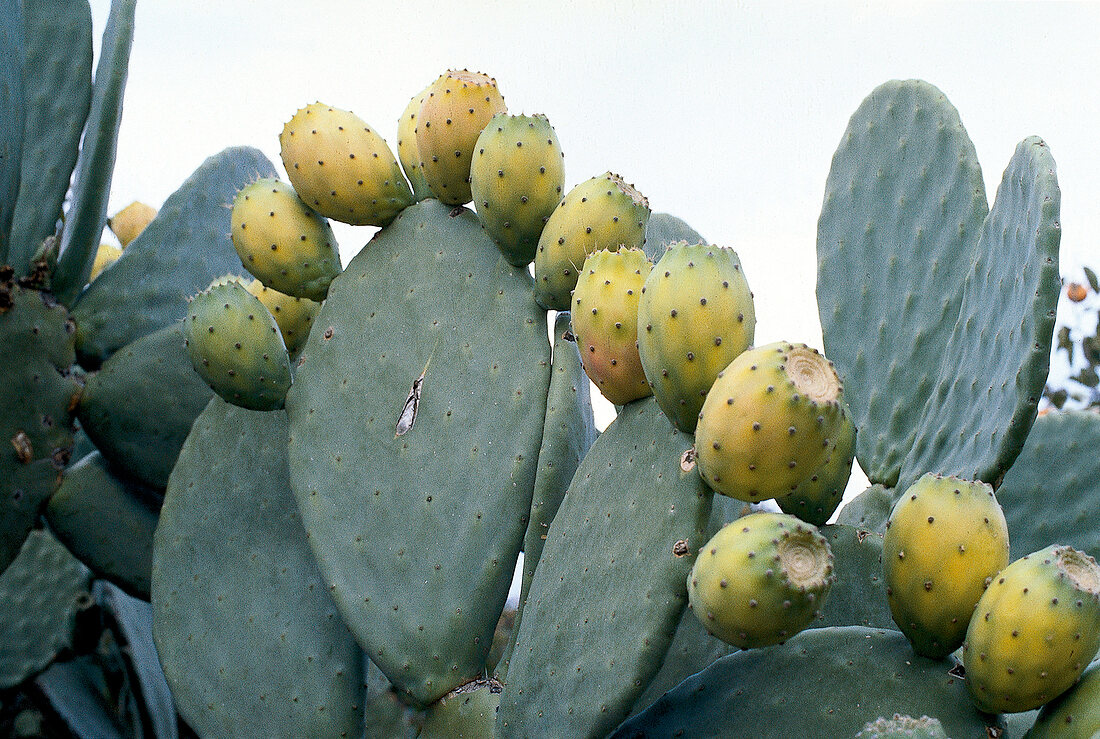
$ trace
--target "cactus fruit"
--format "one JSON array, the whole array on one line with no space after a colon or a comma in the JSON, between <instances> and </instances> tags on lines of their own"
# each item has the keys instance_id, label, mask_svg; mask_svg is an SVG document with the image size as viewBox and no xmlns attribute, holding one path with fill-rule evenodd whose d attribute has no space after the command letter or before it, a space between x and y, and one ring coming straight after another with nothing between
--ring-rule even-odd
<instances>
[{"instance_id":1,"label":"cactus fruit","mask_svg":"<svg viewBox=\"0 0 1100 739\"><path fill-rule=\"evenodd\" d=\"M1024 739L1072 739L1076 737L1088 737L1092 739L1100 735L1100 661L1095 661L1084 671L1076 685L1056 699L1043 706Z\"/></svg>"},{"instance_id":2,"label":"cactus fruit","mask_svg":"<svg viewBox=\"0 0 1100 739\"><path fill-rule=\"evenodd\" d=\"M934 659L942 659L962 645L974 608L991 580L1009 562L1009 534L1003 513L989 484L928 473L908 488L892 511L884 537L883 565L889 603L894 621L911 642L917 654Z\"/></svg>"},{"instance_id":3,"label":"cactus fruit","mask_svg":"<svg viewBox=\"0 0 1100 739\"><path fill-rule=\"evenodd\" d=\"M588 255L572 296L572 328L581 352L581 359L585 372L608 401L618 405L653 394L643 371L638 348L638 306L644 284L652 266L642 249L630 248L616 251L600 250Z\"/></svg>"},{"instance_id":4,"label":"cactus fruit","mask_svg":"<svg viewBox=\"0 0 1100 739\"><path fill-rule=\"evenodd\" d=\"M497 87L496 80L484 74L450 70L439 77L429 88L420 108L415 129L416 143L420 157L420 169L431 190L441 202L451 205L460 205L471 201L472 195L470 183L471 162L478 137L495 114L506 112L506 105Z\"/></svg>"},{"instance_id":5,"label":"cactus fruit","mask_svg":"<svg viewBox=\"0 0 1100 739\"><path fill-rule=\"evenodd\" d=\"M587 255L601 249L616 250L622 247L643 247L650 212L647 199L619 175L607 172L573 187L549 217L540 236L534 261L535 297L538 304L549 310L569 310L570 296Z\"/></svg>"},{"instance_id":6,"label":"cactus fruit","mask_svg":"<svg viewBox=\"0 0 1100 739\"><path fill-rule=\"evenodd\" d=\"M858 739L949 739L944 732L942 724L938 719L923 716L916 718L907 715L895 714L889 719L882 717L872 722L868 722L860 732L854 736Z\"/></svg>"},{"instance_id":7,"label":"cactus fruit","mask_svg":"<svg viewBox=\"0 0 1100 739\"><path fill-rule=\"evenodd\" d=\"M157 209L139 201L134 201L111 217L107 219L107 225L117 238L123 249L130 244L157 215Z\"/></svg>"},{"instance_id":8,"label":"cactus fruit","mask_svg":"<svg viewBox=\"0 0 1100 739\"><path fill-rule=\"evenodd\" d=\"M419 201L432 196L432 192L420 168L420 155L416 140L416 132L417 118L422 104L431 86L430 85L412 98L403 112L398 122L397 155L403 170L411 186L415 201Z\"/></svg>"},{"instance_id":9,"label":"cactus fruit","mask_svg":"<svg viewBox=\"0 0 1100 739\"><path fill-rule=\"evenodd\" d=\"M1071 547L1053 545L1015 561L996 576L978 602L966 633L963 654L967 685L977 706L990 713L1024 711L1039 707L1058 696L1074 684L1100 648L1100 569L1094 559Z\"/></svg>"},{"instance_id":10,"label":"cactus fruit","mask_svg":"<svg viewBox=\"0 0 1100 739\"><path fill-rule=\"evenodd\" d=\"M508 262L519 267L528 264L534 259L540 236L547 220L561 201L565 182L563 154L556 133L544 115L515 116L499 113L490 120L476 141L470 172L470 185L474 207L483 225L500 247Z\"/></svg>"},{"instance_id":11,"label":"cactus fruit","mask_svg":"<svg viewBox=\"0 0 1100 739\"><path fill-rule=\"evenodd\" d=\"M846 407L842 406L841 420L837 434L831 439L827 458L811 476L803 481L788 495L776 501L783 512L791 514L817 526L826 524L841 502L853 467L857 432Z\"/></svg>"},{"instance_id":12,"label":"cactus fruit","mask_svg":"<svg viewBox=\"0 0 1100 739\"><path fill-rule=\"evenodd\" d=\"M756 319L752 296L736 252L731 248L678 242L671 245L647 277L639 304L638 321L638 347L645 374L660 407L678 428L689 433L694 431L706 396L720 371L753 343Z\"/></svg>"},{"instance_id":13,"label":"cactus fruit","mask_svg":"<svg viewBox=\"0 0 1100 739\"><path fill-rule=\"evenodd\" d=\"M323 216L354 225L385 226L404 208L413 203L413 195L392 152L383 138L354 113L314 102L298 110L285 125L280 136L281 157L292 186L302 200Z\"/></svg>"},{"instance_id":14,"label":"cactus fruit","mask_svg":"<svg viewBox=\"0 0 1100 739\"><path fill-rule=\"evenodd\" d=\"M749 503L790 495L826 463L833 441L844 428L843 389L833 365L822 354L804 344L778 342L743 352L719 373L699 412L695 438L699 469L705 481L716 491Z\"/></svg>"},{"instance_id":15,"label":"cactus fruit","mask_svg":"<svg viewBox=\"0 0 1100 739\"><path fill-rule=\"evenodd\" d=\"M744 649L782 643L819 617L822 603L835 579L832 553L826 540L815 527L786 514L754 513L728 524L702 548L688 578L689 606L709 632L729 643Z\"/></svg>"},{"instance_id":16,"label":"cactus fruit","mask_svg":"<svg viewBox=\"0 0 1100 739\"><path fill-rule=\"evenodd\" d=\"M261 301L275 319L289 354L293 358L297 356L308 337L312 322L321 304L307 298L292 297L266 286L259 280L253 280L246 285L246 289Z\"/></svg>"},{"instance_id":17,"label":"cactus fruit","mask_svg":"<svg viewBox=\"0 0 1100 739\"><path fill-rule=\"evenodd\" d=\"M324 299L333 278L340 272L341 266L337 242L327 221L303 202L290 186L273 178L262 178L242 189L234 199L231 221L233 244L245 268L265 285L288 295L319 301Z\"/></svg>"},{"instance_id":18,"label":"cactus fruit","mask_svg":"<svg viewBox=\"0 0 1100 739\"><path fill-rule=\"evenodd\" d=\"M101 272L115 262L121 255L123 250L120 248L108 243L102 243L97 249L90 276L89 281L95 280Z\"/></svg>"},{"instance_id":19,"label":"cactus fruit","mask_svg":"<svg viewBox=\"0 0 1100 739\"><path fill-rule=\"evenodd\" d=\"M230 403L254 410L271 410L282 408L285 395L291 384L290 362L286 347L275 319L259 299L252 295L237 281L232 280L213 285L193 298L184 325L185 340L194 368L215 392Z\"/></svg>"}]
</instances>

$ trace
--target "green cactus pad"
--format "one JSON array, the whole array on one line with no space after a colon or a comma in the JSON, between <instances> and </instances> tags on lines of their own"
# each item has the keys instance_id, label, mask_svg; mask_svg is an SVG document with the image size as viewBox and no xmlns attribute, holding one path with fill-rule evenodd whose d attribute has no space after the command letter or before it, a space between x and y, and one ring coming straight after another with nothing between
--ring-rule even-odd
<instances>
[{"instance_id":1,"label":"green cactus pad","mask_svg":"<svg viewBox=\"0 0 1100 739\"><path fill-rule=\"evenodd\" d=\"M137 597L148 600L152 555L153 533L157 524L160 501L157 493L116 477L101 453L96 450L66 470L63 484L50 499L45 510L46 519L52 531L69 550L98 576L110 580Z\"/></svg>"},{"instance_id":2,"label":"green cactus pad","mask_svg":"<svg viewBox=\"0 0 1100 739\"><path fill-rule=\"evenodd\" d=\"M252 148L231 148L207 159L176 192L165 201L157 216L126 249L118 261L91 284L74 307L73 315L77 323L77 350L84 366L96 366L126 344L185 317L189 298L210 285L211 281L226 274L243 274L243 267L230 240L231 205L238 190L256 178L274 176L273 167L263 154Z\"/></svg>"},{"instance_id":3,"label":"green cactus pad","mask_svg":"<svg viewBox=\"0 0 1100 739\"><path fill-rule=\"evenodd\" d=\"M312 558L289 485L286 455L286 421L283 412L249 412L215 398L195 423L170 480L155 537L152 597L156 646L181 715L202 737L290 737L358 735L362 719L364 666L362 654L338 614Z\"/></svg>"},{"instance_id":4,"label":"green cactus pad","mask_svg":"<svg viewBox=\"0 0 1100 739\"><path fill-rule=\"evenodd\" d=\"M691 463L692 437L674 430L650 397L629 403L595 442L577 471L550 529L532 584L509 669L498 718L498 732L508 736L602 736L622 720L657 671L671 643L687 601L686 580L697 550L704 543L712 497Z\"/></svg>"},{"instance_id":5,"label":"green cactus pad","mask_svg":"<svg viewBox=\"0 0 1100 739\"><path fill-rule=\"evenodd\" d=\"M651 739L679 736L723 736L785 739L792 736L853 737L869 722L898 713L939 719L947 735L956 739L986 739L989 727L1004 728L994 716L980 713L972 704L963 681L949 673L952 664L914 657L907 641L900 632L851 626L806 630L781 646L739 652L721 659L665 695L650 708L621 725L612 736L616 739Z\"/></svg>"},{"instance_id":6,"label":"green cactus pad","mask_svg":"<svg viewBox=\"0 0 1100 739\"><path fill-rule=\"evenodd\" d=\"M27 537L17 557L0 576L0 631L3 635L3 647L0 651L0 689L12 687L45 667L63 649L71 646L75 618L79 609L88 605L90 598L88 591L91 575L88 569L78 561L48 531L36 530Z\"/></svg>"},{"instance_id":7,"label":"green cactus pad","mask_svg":"<svg viewBox=\"0 0 1100 739\"><path fill-rule=\"evenodd\" d=\"M903 491L876 484L865 490L847 503L839 512L835 523L849 525L861 530L869 531L882 536L885 532L890 513Z\"/></svg>"},{"instance_id":8,"label":"green cactus pad","mask_svg":"<svg viewBox=\"0 0 1100 739\"><path fill-rule=\"evenodd\" d=\"M20 278L31 271L33 257L45 238L54 235L78 153L80 140L90 106L92 86L92 21L90 8L86 0L53 0L23 3L24 57L22 61L24 94L28 103L24 127L18 199L15 204L8 258Z\"/></svg>"},{"instance_id":9,"label":"green cactus pad","mask_svg":"<svg viewBox=\"0 0 1100 739\"><path fill-rule=\"evenodd\" d=\"M290 422L290 474L310 541L335 600L361 644L405 699L424 706L482 673L496 623L505 603L531 506L551 371L545 314L533 303L530 275L507 264L472 212L429 199L407 208L372 240L335 280L317 317L286 403Z\"/></svg>"},{"instance_id":10,"label":"green cactus pad","mask_svg":"<svg viewBox=\"0 0 1100 739\"><path fill-rule=\"evenodd\" d=\"M53 278L53 286L59 300L70 307L89 279L106 217L117 146L129 60L133 37L136 0L112 0L95 73L91 104L74 173L70 207L66 213L59 260Z\"/></svg>"},{"instance_id":11,"label":"green cactus pad","mask_svg":"<svg viewBox=\"0 0 1100 739\"><path fill-rule=\"evenodd\" d=\"M862 730L856 735L856 739L950 739L944 732L942 725L938 719L922 716L917 718L895 714L890 719L883 717L866 724Z\"/></svg>"},{"instance_id":12,"label":"green cactus pad","mask_svg":"<svg viewBox=\"0 0 1100 739\"><path fill-rule=\"evenodd\" d=\"M60 484L60 472L69 461L73 443L72 414L80 389L79 381L69 372L74 360L72 325L65 310L52 301L48 294L12 285L0 279L0 342L5 358L0 364L0 464L0 572L17 555L27 534L35 524L41 506Z\"/></svg>"},{"instance_id":13,"label":"green cactus pad","mask_svg":"<svg viewBox=\"0 0 1100 739\"><path fill-rule=\"evenodd\" d=\"M26 113L22 63L9 62L0 66L0 172L0 265L6 264L12 220L19 189L20 171L24 125ZM0 58L7 60L23 60L25 46L21 5L15 2L6 2L0 14Z\"/></svg>"},{"instance_id":14,"label":"green cactus pad","mask_svg":"<svg viewBox=\"0 0 1100 739\"><path fill-rule=\"evenodd\" d=\"M523 544L523 558L519 604L511 637L505 652L506 661L496 672L502 676L506 671L533 576L543 548L549 528L577 468L598 435L593 417L589 384L582 367L578 349L570 330L571 315L567 312L560 312L555 319L552 373L548 395L546 415L530 513Z\"/></svg>"},{"instance_id":15,"label":"green cactus pad","mask_svg":"<svg viewBox=\"0 0 1100 739\"><path fill-rule=\"evenodd\" d=\"M945 361L922 416L912 451L907 456L900 472L902 489L928 471L997 484L1019 453L1034 420L1047 376L1060 286L1058 262L1060 196L1053 158L1043 140L1031 136L1019 144L1004 174L995 203L983 225L974 262L964 284L958 320L945 348Z\"/></svg>"},{"instance_id":16,"label":"green cactus pad","mask_svg":"<svg viewBox=\"0 0 1100 739\"><path fill-rule=\"evenodd\" d=\"M950 334L958 317L963 285L973 263L979 232L988 209L981 172L973 146L955 109L938 89L922 81L891 81L875 89L854 114L833 158L818 227L818 304L826 355L835 362L847 389L850 408L859 433L856 456L871 482L894 486L918 428L917 421L926 400L938 384Z\"/></svg>"},{"instance_id":17,"label":"green cactus pad","mask_svg":"<svg viewBox=\"0 0 1100 739\"><path fill-rule=\"evenodd\" d=\"M821 526L820 531L829 544L834 557L836 579L822 608L823 618L812 623L809 628L840 626L863 626L882 629L895 629L888 603L882 565L883 537L879 534L842 524Z\"/></svg>"},{"instance_id":18,"label":"green cactus pad","mask_svg":"<svg viewBox=\"0 0 1100 739\"><path fill-rule=\"evenodd\" d=\"M683 220L671 214L659 212L653 212L650 216L646 226L645 242L642 247L650 261L654 263L660 260L669 245L678 241L684 241L690 244L707 243L705 239L694 229Z\"/></svg>"},{"instance_id":19,"label":"green cactus pad","mask_svg":"<svg viewBox=\"0 0 1100 739\"><path fill-rule=\"evenodd\" d=\"M129 476L152 488L163 489L193 422L214 394L195 372L186 351L181 323L175 323L126 345L113 355L87 381L77 412L82 427L103 454Z\"/></svg>"},{"instance_id":20,"label":"green cactus pad","mask_svg":"<svg viewBox=\"0 0 1100 739\"><path fill-rule=\"evenodd\" d=\"M1087 412L1051 413L1036 419L1021 453L1007 473L997 492L1009 529L1012 559L1017 558L1055 543L1069 545L1100 559L1100 519L1096 516L1100 495L1100 415Z\"/></svg>"},{"instance_id":21,"label":"green cactus pad","mask_svg":"<svg viewBox=\"0 0 1100 739\"><path fill-rule=\"evenodd\" d=\"M1095 737L1100 734L1100 661L1096 661L1082 674L1076 685L1058 698L1045 705L1040 711L1025 739L1071 739L1075 737Z\"/></svg>"}]
</instances>

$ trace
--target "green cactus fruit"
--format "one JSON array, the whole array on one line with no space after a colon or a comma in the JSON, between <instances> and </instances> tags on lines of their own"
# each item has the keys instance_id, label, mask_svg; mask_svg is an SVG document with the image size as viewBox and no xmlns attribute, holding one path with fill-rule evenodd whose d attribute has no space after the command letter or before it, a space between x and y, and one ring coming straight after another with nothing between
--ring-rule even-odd
<instances>
[{"instance_id":1,"label":"green cactus fruit","mask_svg":"<svg viewBox=\"0 0 1100 739\"><path fill-rule=\"evenodd\" d=\"M660 407L680 430L690 433L694 431L706 396L719 372L753 343L756 319L752 295L735 250L724 247L678 242L671 245L646 279L639 304L638 321L638 348L645 374Z\"/></svg>"},{"instance_id":2,"label":"green cactus fruit","mask_svg":"<svg viewBox=\"0 0 1100 739\"><path fill-rule=\"evenodd\" d=\"M271 410L282 408L286 393L291 384L289 355L275 319L260 300L246 290L239 282L232 281L222 284L216 284L193 298L184 325L185 342L195 370L217 394L230 403L253 410Z\"/></svg>"},{"instance_id":3,"label":"green cactus fruit","mask_svg":"<svg viewBox=\"0 0 1100 739\"><path fill-rule=\"evenodd\" d=\"M354 113L328 106L318 102L299 109L285 125L280 136L281 157L292 186L302 200L321 215L347 224L384 226L413 201L413 195L392 152L383 138Z\"/></svg>"},{"instance_id":4,"label":"green cactus fruit","mask_svg":"<svg viewBox=\"0 0 1100 739\"><path fill-rule=\"evenodd\" d=\"M470 184L474 206L483 225L499 246L509 262L516 266L524 266L534 260L540 236L545 224L562 199L565 180L563 154L556 133L544 115L510 115L498 112L488 123L476 141L470 172Z\"/></svg>"},{"instance_id":5,"label":"green cactus fruit","mask_svg":"<svg viewBox=\"0 0 1100 739\"><path fill-rule=\"evenodd\" d=\"M884 537L883 566L889 604L894 621L910 641L916 653L932 659L942 659L962 645L971 616L988 583L1009 561L1009 535L1004 516L989 484L928 473L907 489L892 510Z\"/></svg>"},{"instance_id":6,"label":"green cactus fruit","mask_svg":"<svg viewBox=\"0 0 1100 739\"><path fill-rule=\"evenodd\" d=\"M1075 686L1044 706L1040 711L1033 725L1026 735L1024 739L1072 739L1076 737L1087 737L1092 739L1100 735L1100 661L1095 661L1084 672Z\"/></svg>"},{"instance_id":7,"label":"green cactus fruit","mask_svg":"<svg viewBox=\"0 0 1100 739\"><path fill-rule=\"evenodd\" d=\"M804 344L778 342L744 351L719 373L702 406L695 431L699 470L706 482L716 491L749 503L790 495L827 462L831 445L844 430L843 389L833 365L822 354Z\"/></svg>"},{"instance_id":8,"label":"green cactus fruit","mask_svg":"<svg viewBox=\"0 0 1100 739\"><path fill-rule=\"evenodd\" d=\"M632 185L616 174L608 172L573 187L549 217L540 236L534 260L535 299L544 309L569 310L571 295L587 255L602 249L614 251L624 247L641 248L645 242L645 234L650 212L647 199Z\"/></svg>"},{"instance_id":9,"label":"green cactus fruit","mask_svg":"<svg viewBox=\"0 0 1100 739\"><path fill-rule=\"evenodd\" d=\"M580 350L584 370L600 392L613 404L620 405L652 394L643 370L638 348L638 308L643 286L652 266L644 252L636 247L616 251L600 250L588 255L572 296L572 328Z\"/></svg>"},{"instance_id":10,"label":"green cactus fruit","mask_svg":"<svg viewBox=\"0 0 1100 739\"><path fill-rule=\"evenodd\" d=\"M274 317L282 335L288 352L292 359L296 357L304 345L315 317L321 304L307 298L292 297L266 286L259 280L254 280L247 284L246 289L260 300Z\"/></svg>"},{"instance_id":11,"label":"green cactus fruit","mask_svg":"<svg viewBox=\"0 0 1100 739\"><path fill-rule=\"evenodd\" d=\"M918 718L906 715L895 714L889 719L882 717L872 722L868 722L860 732L854 736L858 739L949 739L944 732L942 724L938 719L925 716Z\"/></svg>"},{"instance_id":12,"label":"green cactus fruit","mask_svg":"<svg viewBox=\"0 0 1100 739\"><path fill-rule=\"evenodd\" d=\"M156 216L158 212L156 208L139 201L134 201L107 219L107 225L117 238L123 248L133 241Z\"/></svg>"},{"instance_id":13,"label":"green cactus fruit","mask_svg":"<svg viewBox=\"0 0 1100 739\"><path fill-rule=\"evenodd\" d=\"M234 200L231 218L232 242L244 266L265 285L288 295L319 301L325 298L330 282L341 270L338 244L327 221L303 202L290 186L274 178L263 178L252 183L240 191Z\"/></svg>"},{"instance_id":14,"label":"green cactus fruit","mask_svg":"<svg viewBox=\"0 0 1100 739\"><path fill-rule=\"evenodd\" d=\"M797 485L796 489L786 496L776 501L783 512L791 514L817 526L825 525L841 503L853 467L856 442L856 428L846 407L842 407L842 417L837 434L830 442L827 458L811 476Z\"/></svg>"},{"instance_id":15,"label":"green cactus fruit","mask_svg":"<svg viewBox=\"0 0 1100 739\"><path fill-rule=\"evenodd\" d=\"M755 513L728 524L703 546L688 578L689 606L707 630L721 639L744 649L782 643L819 617L822 603L835 579L832 553L826 540L815 527L787 514Z\"/></svg>"},{"instance_id":16,"label":"green cactus fruit","mask_svg":"<svg viewBox=\"0 0 1100 739\"><path fill-rule=\"evenodd\" d=\"M1053 545L1015 561L997 575L978 602L966 633L963 654L967 686L976 705L984 711L1010 713L1031 710L1052 700L1074 685L1100 647L1100 569L1094 559L1071 547Z\"/></svg>"},{"instance_id":17,"label":"green cactus fruit","mask_svg":"<svg viewBox=\"0 0 1100 739\"><path fill-rule=\"evenodd\" d=\"M418 736L422 739L487 739L494 736L494 726L503 686L494 679L479 679L458 687L439 700L427 710Z\"/></svg>"},{"instance_id":18,"label":"green cactus fruit","mask_svg":"<svg viewBox=\"0 0 1100 739\"><path fill-rule=\"evenodd\" d=\"M450 70L442 75L430 85L420 108L415 129L416 143L420 157L420 169L431 190L441 202L451 205L460 205L473 199L470 183L471 162L478 137L495 114L506 112L505 102L497 87L496 80L484 74Z\"/></svg>"},{"instance_id":19,"label":"green cactus fruit","mask_svg":"<svg viewBox=\"0 0 1100 739\"><path fill-rule=\"evenodd\" d=\"M430 85L412 98L401 115L398 124L397 155L403 170L412 188L414 199L418 202L433 195L420 168L420 155L416 140L416 132L417 118L422 104L430 89Z\"/></svg>"}]
</instances>

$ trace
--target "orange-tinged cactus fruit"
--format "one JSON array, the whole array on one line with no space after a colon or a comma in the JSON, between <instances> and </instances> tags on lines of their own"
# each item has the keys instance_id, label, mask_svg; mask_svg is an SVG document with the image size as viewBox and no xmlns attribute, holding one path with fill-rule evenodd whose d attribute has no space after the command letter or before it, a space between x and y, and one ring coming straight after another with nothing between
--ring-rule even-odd
<instances>
[{"instance_id":1,"label":"orange-tinged cactus fruit","mask_svg":"<svg viewBox=\"0 0 1100 739\"><path fill-rule=\"evenodd\" d=\"M386 226L403 209L414 202L412 192L394 155L383 138L354 113L317 102L301 108L285 125L280 136L281 158L293 188L304 202L323 216L354 225Z\"/></svg>"},{"instance_id":2,"label":"orange-tinged cactus fruit","mask_svg":"<svg viewBox=\"0 0 1100 739\"><path fill-rule=\"evenodd\" d=\"M472 157L478 137L495 114L506 112L506 105L494 79L485 74L451 70L440 76L430 87L417 115L416 141L420 156L420 168L431 190L441 202L452 205L460 205L471 201L470 172Z\"/></svg>"},{"instance_id":3,"label":"orange-tinged cactus fruit","mask_svg":"<svg viewBox=\"0 0 1100 739\"><path fill-rule=\"evenodd\" d=\"M988 583L1009 562L1009 536L1005 517L990 485L980 481L971 481L928 473L909 487L895 505L887 524L884 540L883 566L889 604L894 621L909 640L918 655L941 660L962 645L971 616Z\"/></svg>"}]
</instances>

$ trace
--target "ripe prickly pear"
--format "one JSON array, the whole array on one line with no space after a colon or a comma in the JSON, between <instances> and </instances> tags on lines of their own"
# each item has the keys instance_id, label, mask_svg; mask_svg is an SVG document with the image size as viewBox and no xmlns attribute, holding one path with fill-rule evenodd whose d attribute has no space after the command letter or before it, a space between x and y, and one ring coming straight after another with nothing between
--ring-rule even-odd
<instances>
[{"instance_id":1,"label":"ripe prickly pear","mask_svg":"<svg viewBox=\"0 0 1100 739\"><path fill-rule=\"evenodd\" d=\"M1074 684L1100 648L1100 569L1093 558L1071 547L1053 545L1015 561L996 576L978 602L966 633L963 655L967 686L978 708L991 713L1028 711L1051 701Z\"/></svg>"},{"instance_id":2,"label":"ripe prickly pear","mask_svg":"<svg viewBox=\"0 0 1100 739\"><path fill-rule=\"evenodd\" d=\"M893 619L912 644L916 653L934 659L942 659L962 645L974 608L990 581L1009 562L1009 537L1005 518L990 485L979 481L974 482L928 473L909 487L893 508L884 537L883 565L888 599Z\"/></svg>"},{"instance_id":3,"label":"ripe prickly pear","mask_svg":"<svg viewBox=\"0 0 1100 739\"><path fill-rule=\"evenodd\" d=\"M281 408L291 381L289 355L275 319L259 299L247 291L237 280L217 280L211 287L195 296L190 303L184 324L185 340L193 366L206 383L223 399L238 406L255 410L273 410Z\"/></svg>"},{"instance_id":4,"label":"ripe prickly pear","mask_svg":"<svg viewBox=\"0 0 1100 739\"><path fill-rule=\"evenodd\" d=\"M832 443L843 430L842 387L834 367L822 354L804 344L780 342L744 351L720 372L705 400L695 429L698 467L706 483L718 492L750 503L790 495L827 460Z\"/></svg>"},{"instance_id":5,"label":"ripe prickly pear","mask_svg":"<svg viewBox=\"0 0 1100 739\"><path fill-rule=\"evenodd\" d=\"M856 428L847 409L842 406L842 418L838 432L831 441L827 458L811 476L802 482L788 495L776 501L783 512L795 515L803 520L818 526L826 524L841 502L851 473L854 460L856 437Z\"/></svg>"},{"instance_id":6,"label":"ripe prickly pear","mask_svg":"<svg viewBox=\"0 0 1100 739\"><path fill-rule=\"evenodd\" d=\"M258 298L273 316L279 328L288 352L292 359L296 357L307 339L315 316L320 307L319 303L309 299L292 297L266 286L259 280L253 280L245 287L249 292Z\"/></svg>"},{"instance_id":7,"label":"ripe prickly pear","mask_svg":"<svg viewBox=\"0 0 1100 739\"><path fill-rule=\"evenodd\" d=\"M731 248L681 242L670 245L646 280L639 306L639 352L646 376L661 409L680 430L691 433L695 429L704 400L720 371L753 343L755 325L755 313L751 293L736 252Z\"/></svg>"},{"instance_id":8,"label":"ripe prickly pear","mask_svg":"<svg viewBox=\"0 0 1100 739\"><path fill-rule=\"evenodd\" d=\"M588 256L573 294L571 316L572 326L585 372L600 391L610 402L619 405L652 394L642 368L637 346L638 304L643 284L653 266L641 249L631 248L615 251L600 250Z\"/></svg>"},{"instance_id":9,"label":"ripe prickly pear","mask_svg":"<svg viewBox=\"0 0 1100 739\"><path fill-rule=\"evenodd\" d=\"M281 158L293 188L301 199L323 216L354 225L385 226L403 209L413 202L413 195L392 152L383 138L353 113L317 103L299 109L285 125L280 136Z\"/></svg>"},{"instance_id":10,"label":"ripe prickly pear","mask_svg":"<svg viewBox=\"0 0 1100 739\"><path fill-rule=\"evenodd\" d=\"M1070 737L1087 737L1094 738L1100 735L1100 661L1095 661L1085 671L1075 685L1056 699L1044 705L1031 728L1024 739L1066 739Z\"/></svg>"},{"instance_id":11,"label":"ripe prickly pear","mask_svg":"<svg viewBox=\"0 0 1100 739\"><path fill-rule=\"evenodd\" d=\"M420 156L416 138L417 115L430 89L430 85L410 99L398 122L397 155L403 170L412 188L414 199L418 202L433 195L420 167Z\"/></svg>"},{"instance_id":12,"label":"ripe prickly pear","mask_svg":"<svg viewBox=\"0 0 1100 739\"><path fill-rule=\"evenodd\" d=\"M338 245L327 221L303 202L290 186L273 178L263 178L240 190L233 203L231 222L232 241L244 266L265 285L285 294L319 301L325 298L330 283L341 269Z\"/></svg>"},{"instance_id":13,"label":"ripe prickly pear","mask_svg":"<svg viewBox=\"0 0 1100 739\"><path fill-rule=\"evenodd\" d=\"M451 70L440 76L429 88L417 118L416 141L420 156L420 168L431 190L441 202L452 205L460 205L471 201L470 173L472 157L478 137L494 115L506 111L506 106L494 79L484 74Z\"/></svg>"},{"instance_id":14,"label":"ripe prickly pear","mask_svg":"<svg viewBox=\"0 0 1100 739\"><path fill-rule=\"evenodd\" d=\"M507 260L515 266L523 266L532 262L545 223L561 201L565 182L563 155L556 133L544 115L512 116L502 113L494 116L477 139L470 171L470 185L475 208L483 225L504 253Z\"/></svg>"},{"instance_id":15,"label":"ripe prickly pear","mask_svg":"<svg viewBox=\"0 0 1100 739\"><path fill-rule=\"evenodd\" d=\"M157 215L157 209L138 201L134 201L113 216L107 219L107 225L118 239L123 249L130 244Z\"/></svg>"},{"instance_id":16,"label":"ripe prickly pear","mask_svg":"<svg viewBox=\"0 0 1100 739\"><path fill-rule=\"evenodd\" d=\"M600 249L615 251L622 247L643 247L650 212L647 199L619 175L608 172L573 187L549 217L540 236L534 262L535 297L538 304L549 310L569 310L570 295L575 286L586 256Z\"/></svg>"},{"instance_id":17,"label":"ripe prickly pear","mask_svg":"<svg viewBox=\"0 0 1100 739\"><path fill-rule=\"evenodd\" d=\"M781 643L808 626L820 613L821 604L835 579L832 553L826 540L815 527L787 514L754 513L726 525L702 548L688 578L689 604L696 616L710 633L729 643L745 649Z\"/></svg>"},{"instance_id":18,"label":"ripe prickly pear","mask_svg":"<svg viewBox=\"0 0 1100 739\"><path fill-rule=\"evenodd\" d=\"M101 243L97 250L90 275L89 282L93 280L105 269L115 262L121 255L123 250L108 243Z\"/></svg>"}]
</instances>

